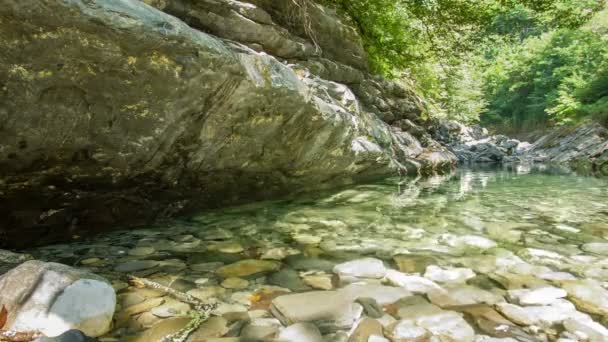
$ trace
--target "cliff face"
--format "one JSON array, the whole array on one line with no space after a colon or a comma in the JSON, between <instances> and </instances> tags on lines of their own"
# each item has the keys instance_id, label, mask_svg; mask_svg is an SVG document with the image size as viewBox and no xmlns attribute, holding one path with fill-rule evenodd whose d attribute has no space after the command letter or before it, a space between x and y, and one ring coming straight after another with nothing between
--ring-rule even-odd
<instances>
[{"instance_id":1,"label":"cliff face","mask_svg":"<svg viewBox=\"0 0 608 342\"><path fill-rule=\"evenodd\" d=\"M425 174L452 168L456 159L417 125L422 104L414 92L399 84L368 75L365 53L355 30L328 9L309 3L304 27L298 11L290 1L176 0L146 0L148 4L133 0L4 0L0 10L0 139L0 246L25 246L122 225L141 224L195 207L204 207L348 183L385 174Z\"/></svg>"}]
</instances>

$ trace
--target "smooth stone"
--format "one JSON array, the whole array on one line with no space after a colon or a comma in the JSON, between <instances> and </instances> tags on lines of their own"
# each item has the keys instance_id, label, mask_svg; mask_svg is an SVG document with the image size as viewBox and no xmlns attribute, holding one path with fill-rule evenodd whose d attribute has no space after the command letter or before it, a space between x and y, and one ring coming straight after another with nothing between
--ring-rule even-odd
<instances>
[{"instance_id":1,"label":"smooth stone","mask_svg":"<svg viewBox=\"0 0 608 342\"><path fill-rule=\"evenodd\" d=\"M440 240L443 240L448 246L466 250L476 249L483 250L497 247L496 242L481 236L473 235L465 235L457 236L450 234L445 234L440 237Z\"/></svg>"},{"instance_id":2,"label":"smooth stone","mask_svg":"<svg viewBox=\"0 0 608 342\"><path fill-rule=\"evenodd\" d=\"M329 290L333 289L334 287L332 279L332 275L326 274L318 275L320 274L314 274L312 275L307 275L302 277L303 282L314 289Z\"/></svg>"},{"instance_id":3,"label":"smooth stone","mask_svg":"<svg viewBox=\"0 0 608 342\"><path fill-rule=\"evenodd\" d=\"M215 272L215 270L225 265L224 264L223 262L205 262L207 263L202 263L194 264L190 265L189 268L197 272Z\"/></svg>"},{"instance_id":4,"label":"smooth stone","mask_svg":"<svg viewBox=\"0 0 608 342\"><path fill-rule=\"evenodd\" d=\"M189 323L191 319L188 317L176 317L162 320L155 324L149 329L144 331L143 333L132 340L132 342L160 342L164 341L165 337L169 335L173 334L179 331L185 327Z\"/></svg>"},{"instance_id":5,"label":"smooth stone","mask_svg":"<svg viewBox=\"0 0 608 342\"><path fill-rule=\"evenodd\" d=\"M92 257L94 258L89 258L81 260L80 263L80 264L85 265L90 265L98 263L102 260L101 259L96 257Z\"/></svg>"},{"instance_id":6,"label":"smooth stone","mask_svg":"<svg viewBox=\"0 0 608 342\"><path fill-rule=\"evenodd\" d=\"M604 342L608 341L608 329L605 327L589 318L582 318L569 318L565 320L563 324L566 329L570 332L576 334L582 333L587 336L590 342Z\"/></svg>"},{"instance_id":7,"label":"smooth stone","mask_svg":"<svg viewBox=\"0 0 608 342\"><path fill-rule=\"evenodd\" d=\"M111 282L111 284L112 286L115 291L115 292L119 292L129 287L129 284L125 282L116 280L115 280Z\"/></svg>"},{"instance_id":8,"label":"smooth stone","mask_svg":"<svg viewBox=\"0 0 608 342\"><path fill-rule=\"evenodd\" d=\"M435 282L444 283L448 283L452 282L457 283L462 283L469 279L473 278L476 274L470 269L466 268L443 268L433 265L427 267L424 277L431 280Z\"/></svg>"},{"instance_id":9,"label":"smooth stone","mask_svg":"<svg viewBox=\"0 0 608 342\"><path fill-rule=\"evenodd\" d=\"M322 342L323 338L318 328L314 324L310 323L297 323L289 326L282 330L279 334L277 338L277 342Z\"/></svg>"},{"instance_id":10,"label":"smooth stone","mask_svg":"<svg viewBox=\"0 0 608 342\"><path fill-rule=\"evenodd\" d=\"M279 271L271 274L267 279L268 283L274 285L290 289L290 290L298 292L311 290L311 287L306 284L295 270L287 268L284 268Z\"/></svg>"},{"instance_id":11,"label":"smooth stone","mask_svg":"<svg viewBox=\"0 0 608 342\"><path fill-rule=\"evenodd\" d=\"M238 262L221 267L216 270L216 274L223 278L238 277L244 277L256 274L263 273L267 273L273 271L277 271L281 267L281 263L276 261L268 260L264 260L248 259L246 260L238 261Z\"/></svg>"},{"instance_id":12,"label":"smooth stone","mask_svg":"<svg viewBox=\"0 0 608 342\"><path fill-rule=\"evenodd\" d=\"M562 322L566 319L582 313L577 313L575 306L567 300L559 299L548 305L522 306L506 303L498 303L495 308L512 321L518 324L525 325L533 325L549 327Z\"/></svg>"},{"instance_id":13,"label":"smooth stone","mask_svg":"<svg viewBox=\"0 0 608 342\"><path fill-rule=\"evenodd\" d=\"M428 279L418 276L407 275L401 272L393 270L387 270L386 275L386 279L391 285L398 286L402 287L409 291L413 293L425 293L436 290L441 290L441 287L439 285Z\"/></svg>"},{"instance_id":14,"label":"smooth stone","mask_svg":"<svg viewBox=\"0 0 608 342\"><path fill-rule=\"evenodd\" d=\"M276 247L278 248L273 248L268 250L264 252L260 258L261 259L275 260L279 260L279 261L284 259L291 255L295 255L300 253L301 252L295 249L282 247Z\"/></svg>"},{"instance_id":15,"label":"smooth stone","mask_svg":"<svg viewBox=\"0 0 608 342\"><path fill-rule=\"evenodd\" d=\"M183 315L187 314L191 308L189 304L181 302L177 300L171 299L167 299L164 304L161 305L152 309L151 313L158 317L165 318Z\"/></svg>"},{"instance_id":16,"label":"smooth stone","mask_svg":"<svg viewBox=\"0 0 608 342\"><path fill-rule=\"evenodd\" d=\"M558 299L566 297L568 293L564 290L560 288L552 287L541 287L543 288L532 289L528 289L508 290L507 295L511 301L521 305L546 305L551 303Z\"/></svg>"},{"instance_id":17,"label":"smooth stone","mask_svg":"<svg viewBox=\"0 0 608 342\"><path fill-rule=\"evenodd\" d=\"M338 332L328 334L323 336L323 342L347 342L349 337L347 332L342 331L338 331Z\"/></svg>"},{"instance_id":18,"label":"smooth stone","mask_svg":"<svg viewBox=\"0 0 608 342\"><path fill-rule=\"evenodd\" d=\"M404 298L411 296L412 293L403 288L382 285L370 284L351 284L337 291L342 294L354 302L357 298L372 298L377 301L378 304L383 305L394 303Z\"/></svg>"},{"instance_id":19,"label":"smooth stone","mask_svg":"<svg viewBox=\"0 0 608 342\"><path fill-rule=\"evenodd\" d=\"M4 328L19 331L39 330L47 336L57 336L69 330L77 329L89 336L97 337L109 331L116 306L116 294L110 283L106 279L88 272L57 263L50 263L34 260L29 260L12 269L0 277L0 303L5 306L9 314Z\"/></svg>"},{"instance_id":20,"label":"smooth stone","mask_svg":"<svg viewBox=\"0 0 608 342\"><path fill-rule=\"evenodd\" d=\"M246 280L241 278L231 277L233 278L228 278L224 280L221 284L222 287L229 289L240 289L247 288L250 282Z\"/></svg>"},{"instance_id":21,"label":"smooth stone","mask_svg":"<svg viewBox=\"0 0 608 342\"><path fill-rule=\"evenodd\" d=\"M450 311L444 311L434 315L417 317L415 320L418 326L422 327L430 331L432 335L436 336L441 340L448 340L463 342L470 342L474 340L475 333L473 329L463 318L460 314Z\"/></svg>"},{"instance_id":22,"label":"smooth stone","mask_svg":"<svg viewBox=\"0 0 608 342\"><path fill-rule=\"evenodd\" d=\"M152 254L156 251L155 248L151 247L137 247L130 250L129 250L128 254L132 256L147 256Z\"/></svg>"},{"instance_id":23,"label":"smooth stone","mask_svg":"<svg viewBox=\"0 0 608 342\"><path fill-rule=\"evenodd\" d=\"M427 295L430 301L434 304L444 308L452 306L460 306L480 304L484 304L493 305L497 303L504 302L504 298L501 296L485 290L469 285L450 285L452 286L447 286L442 289L430 291Z\"/></svg>"},{"instance_id":24,"label":"smooth stone","mask_svg":"<svg viewBox=\"0 0 608 342\"><path fill-rule=\"evenodd\" d=\"M228 321L221 317L211 317L204 322L191 334L187 340L187 342L196 342L203 341L208 342L212 338L218 338L223 336L227 334L229 330L228 325Z\"/></svg>"},{"instance_id":25,"label":"smooth stone","mask_svg":"<svg viewBox=\"0 0 608 342\"><path fill-rule=\"evenodd\" d=\"M393 260L398 267L399 271L407 273L420 273L424 272L426 268L430 265L434 264L437 260L431 256L415 255L401 254L393 256Z\"/></svg>"},{"instance_id":26,"label":"smooth stone","mask_svg":"<svg viewBox=\"0 0 608 342\"><path fill-rule=\"evenodd\" d=\"M405 320L410 320L420 316L430 316L438 314L444 311L437 306L428 302L424 297L414 296L398 302L397 312L395 316L400 319Z\"/></svg>"},{"instance_id":27,"label":"smooth stone","mask_svg":"<svg viewBox=\"0 0 608 342\"><path fill-rule=\"evenodd\" d=\"M126 292L128 293L124 293L117 296L117 300L120 305L124 308L143 302L146 298L146 297L141 294L137 292Z\"/></svg>"},{"instance_id":28,"label":"smooth stone","mask_svg":"<svg viewBox=\"0 0 608 342\"><path fill-rule=\"evenodd\" d=\"M381 317L377 318L378 322L385 328L386 328L397 321L394 317L388 314L384 313Z\"/></svg>"},{"instance_id":29,"label":"smooth stone","mask_svg":"<svg viewBox=\"0 0 608 342\"><path fill-rule=\"evenodd\" d=\"M144 311L148 311L159 306L164 303L165 299L166 298L160 297L156 298L154 298L148 299L142 302L128 307L124 309L124 312L130 315L133 315L144 312Z\"/></svg>"},{"instance_id":30,"label":"smooth stone","mask_svg":"<svg viewBox=\"0 0 608 342\"><path fill-rule=\"evenodd\" d=\"M142 296L147 299L150 298L155 298L165 296L166 294L164 291L156 289L146 288L142 288L140 289L136 289L135 291L137 294Z\"/></svg>"},{"instance_id":31,"label":"smooth stone","mask_svg":"<svg viewBox=\"0 0 608 342\"><path fill-rule=\"evenodd\" d=\"M225 295L226 289L222 287L218 286L207 286L209 287L204 287L191 290L186 293L192 296L204 301L211 298L219 298Z\"/></svg>"},{"instance_id":32,"label":"smooth stone","mask_svg":"<svg viewBox=\"0 0 608 342\"><path fill-rule=\"evenodd\" d=\"M324 323L319 326L320 330L334 331L344 329L349 329L361 316L363 309L361 305L354 302L352 298L338 291L312 291L304 293L283 295L273 299L270 309L274 316L278 318L284 325L290 325L295 323L304 322L321 321Z\"/></svg>"},{"instance_id":33,"label":"smooth stone","mask_svg":"<svg viewBox=\"0 0 608 342\"><path fill-rule=\"evenodd\" d=\"M608 243L596 242L590 242L592 243L588 243L581 246L581 249L586 252L602 255L608 255Z\"/></svg>"},{"instance_id":34,"label":"smooth stone","mask_svg":"<svg viewBox=\"0 0 608 342\"><path fill-rule=\"evenodd\" d=\"M142 314L137 317L137 322L144 328L148 328L150 327L159 321L160 321L160 318L150 312L143 312Z\"/></svg>"},{"instance_id":35,"label":"smooth stone","mask_svg":"<svg viewBox=\"0 0 608 342\"><path fill-rule=\"evenodd\" d=\"M29 260L32 260L33 258L31 254L18 253L2 249L0 249L0 263L13 264L19 264Z\"/></svg>"},{"instance_id":36,"label":"smooth stone","mask_svg":"<svg viewBox=\"0 0 608 342\"><path fill-rule=\"evenodd\" d=\"M240 337L242 341L269 341L273 340L279 331L279 327L275 325L258 325L248 324L241 330Z\"/></svg>"},{"instance_id":37,"label":"smooth stone","mask_svg":"<svg viewBox=\"0 0 608 342\"><path fill-rule=\"evenodd\" d=\"M246 306L240 304L236 304L220 303L218 307L212 312L213 314L218 316L222 316L228 313L241 312L247 312L247 309L248 310Z\"/></svg>"},{"instance_id":38,"label":"smooth stone","mask_svg":"<svg viewBox=\"0 0 608 342\"><path fill-rule=\"evenodd\" d=\"M367 341L368 342L391 342L383 336L381 335L370 335Z\"/></svg>"},{"instance_id":39,"label":"smooth stone","mask_svg":"<svg viewBox=\"0 0 608 342\"><path fill-rule=\"evenodd\" d=\"M388 327L388 334L392 341L397 342L421 342L428 341L431 335L429 331L422 327L416 325L415 321L407 319L409 320L402 320L395 323Z\"/></svg>"},{"instance_id":40,"label":"smooth stone","mask_svg":"<svg viewBox=\"0 0 608 342\"><path fill-rule=\"evenodd\" d=\"M130 261L119 265L114 268L115 271L125 273L132 272L149 269L160 265L160 261L150 260L136 260L134 261Z\"/></svg>"},{"instance_id":41,"label":"smooth stone","mask_svg":"<svg viewBox=\"0 0 608 342\"><path fill-rule=\"evenodd\" d=\"M365 317L360 320L357 324L348 341L349 342L367 342L371 335L382 335L383 331L382 325L376 320L371 318Z\"/></svg>"},{"instance_id":42,"label":"smooth stone","mask_svg":"<svg viewBox=\"0 0 608 342\"><path fill-rule=\"evenodd\" d=\"M381 260L373 258L364 258L355 260L336 265L333 269L333 272L341 276L348 276L364 278L369 278L378 279L384 277L387 270Z\"/></svg>"},{"instance_id":43,"label":"smooth stone","mask_svg":"<svg viewBox=\"0 0 608 342\"><path fill-rule=\"evenodd\" d=\"M496 338L516 338L517 340L528 341L534 341L535 339L519 327L508 320L498 312L491 306L484 304L480 304L478 305L472 305L457 307L456 309L464 313L468 316L469 320L475 323L476 327L484 333Z\"/></svg>"},{"instance_id":44,"label":"smooth stone","mask_svg":"<svg viewBox=\"0 0 608 342\"><path fill-rule=\"evenodd\" d=\"M315 245L319 244L322 240L323 239L319 236L312 235L308 234L297 234L293 236L292 235L293 240L300 244L307 245Z\"/></svg>"},{"instance_id":45,"label":"smooth stone","mask_svg":"<svg viewBox=\"0 0 608 342\"><path fill-rule=\"evenodd\" d=\"M560 284L563 289L568 293L568 298L582 311L602 316L608 316L608 291L601 286L598 282L591 280L579 280L577 281L565 281Z\"/></svg>"}]
</instances>

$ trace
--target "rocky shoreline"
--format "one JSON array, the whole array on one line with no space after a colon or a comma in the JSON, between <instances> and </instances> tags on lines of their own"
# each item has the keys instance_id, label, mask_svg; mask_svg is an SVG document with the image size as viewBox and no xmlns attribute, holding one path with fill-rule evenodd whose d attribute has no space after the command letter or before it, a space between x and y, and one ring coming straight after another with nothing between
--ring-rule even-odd
<instances>
[{"instance_id":1,"label":"rocky shoreline","mask_svg":"<svg viewBox=\"0 0 608 342\"><path fill-rule=\"evenodd\" d=\"M604 176L608 176L608 129L596 123L585 123L574 126L568 126L555 128L532 143L524 142L501 135L490 135L487 130L479 126L467 126L455 121L440 120L432 130L433 138L445 145L451 152L455 154L461 164L468 165L477 163L498 164L541 164L560 165L582 174L590 174Z\"/></svg>"}]
</instances>

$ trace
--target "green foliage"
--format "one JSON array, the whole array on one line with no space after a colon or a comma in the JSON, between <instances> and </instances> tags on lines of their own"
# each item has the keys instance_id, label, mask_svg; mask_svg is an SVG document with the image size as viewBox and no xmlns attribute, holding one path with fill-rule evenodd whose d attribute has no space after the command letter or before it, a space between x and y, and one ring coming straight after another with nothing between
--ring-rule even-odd
<instances>
[{"instance_id":1,"label":"green foliage","mask_svg":"<svg viewBox=\"0 0 608 342\"><path fill-rule=\"evenodd\" d=\"M488 102L487 111L481 117L484 124L507 125L522 129L528 129L547 124L561 124L574 122L589 117L601 119L606 117L606 102L604 98L608 95L608 78L605 71L608 66L608 47L606 43L608 36L583 26L577 29L564 28L550 31L539 37L528 38L521 46L505 48L484 73L484 92ZM604 16L604 11L598 16Z\"/></svg>"},{"instance_id":2,"label":"green foliage","mask_svg":"<svg viewBox=\"0 0 608 342\"><path fill-rule=\"evenodd\" d=\"M604 7L604 0L327 0L321 0L350 15L362 35L373 71L393 78L406 77L413 80L431 104L451 117L467 121L481 120L487 124L527 128L552 123L566 123L590 116L607 120L606 93L608 82L606 62L608 15L606 11L599 13Z\"/></svg>"}]
</instances>

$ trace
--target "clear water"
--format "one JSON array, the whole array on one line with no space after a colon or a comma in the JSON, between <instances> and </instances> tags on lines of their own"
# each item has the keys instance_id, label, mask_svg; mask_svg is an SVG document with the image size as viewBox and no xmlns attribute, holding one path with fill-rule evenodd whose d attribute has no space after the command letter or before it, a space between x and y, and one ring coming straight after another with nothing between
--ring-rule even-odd
<instances>
[{"instance_id":1,"label":"clear water","mask_svg":"<svg viewBox=\"0 0 608 342\"><path fill-rule=\"evenodd\" d=\"M167 277L180 278L202 288L223 281L211 271L196 269L190 266L204 262L232 263L240 259L259 258L273 248L281 248L291 254L299 253L300 258L326 259L332 263L372 255L395 267L393 256L408 254L432 258L433 263L444 266L465 266L490 276L496 266L485 264L499 256L513 253L532 265L547 267L551 270L568 272L578 278L595 278L603 282L608 281L608 260L596 251L587 253L580 246L590 242L608 242L608 179L578 176L515 167L508 169L486 170L461 169L449 176L405 180L396 178L295 198L257 203L227 209L203 212L186 219L177 220L138 230L116 231L90 240L43 247L30 251L37 258L65 263L89 269L118 282L126 274L115 270L116 266L135 260L151 260L162 261L158 266L132 272L138 275L160 280ZM269 281L270 274L249 277L249 292ZM149 245L155 250L151 255L139 256L128 255L129 249ZM218 251L218 243L235 242L244 250ZM231 290L220 299L230 303ZM288 258L282 261L284 268L292 267Z\"/></svg>"}]
</instances>

